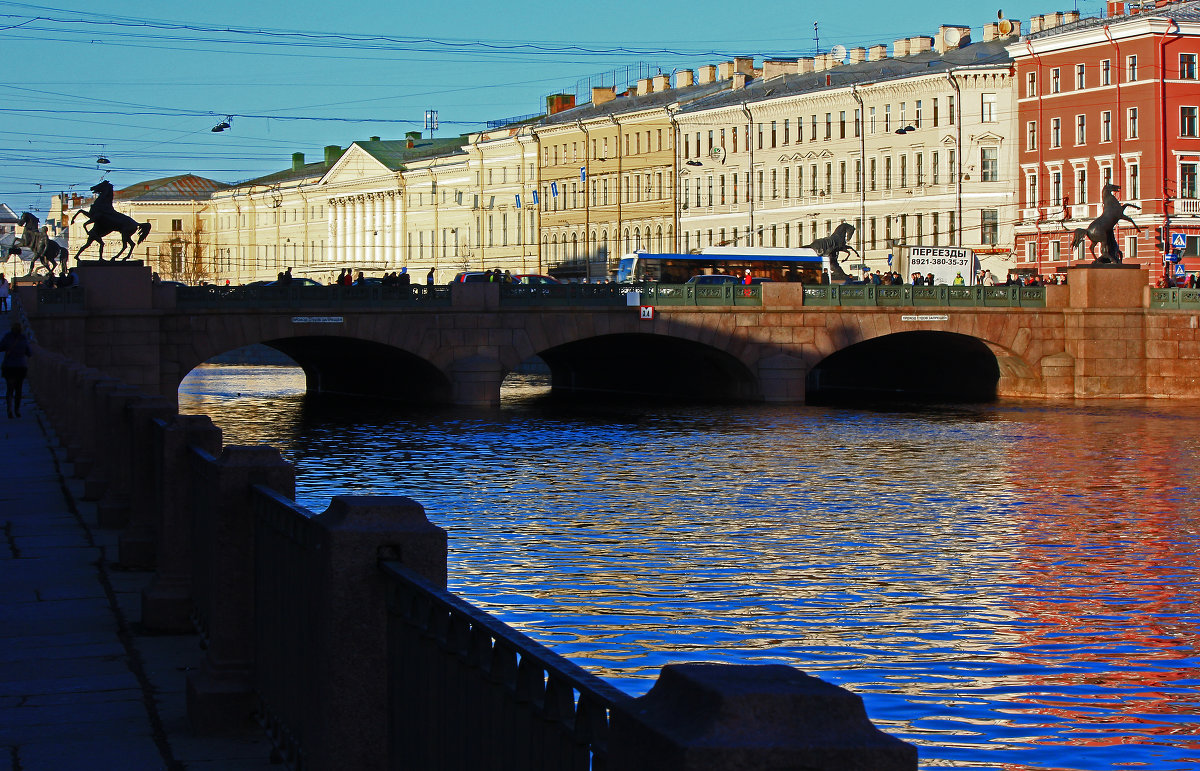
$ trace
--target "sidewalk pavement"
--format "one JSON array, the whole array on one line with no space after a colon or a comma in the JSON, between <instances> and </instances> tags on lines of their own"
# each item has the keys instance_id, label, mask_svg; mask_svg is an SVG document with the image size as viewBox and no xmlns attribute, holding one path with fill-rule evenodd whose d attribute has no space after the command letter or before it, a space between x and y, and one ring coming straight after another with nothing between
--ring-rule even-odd
<instances>
[{"instance_id":1,"label":"sidewalk pavement","mask_svg":"<svg viewBox=\"0 0 1200 771\"><path fill-rule=\"evenodd\" d=\"M4 532L0 555L0 771L63 771L79 769L253 771L282 768L270 763L271 746L261 730L219 738L197 737L188 727L185 704L185 672L200 665L202 655L196 635L152 636L139 629L140 593L153 576L150 572L122 570L116 563L118 532L98 529L94 505L81 500L82 482L74 478L41 411L27 398L21 418L7 419L0 412L0 526Z\"/></svg>"}]
</instances>

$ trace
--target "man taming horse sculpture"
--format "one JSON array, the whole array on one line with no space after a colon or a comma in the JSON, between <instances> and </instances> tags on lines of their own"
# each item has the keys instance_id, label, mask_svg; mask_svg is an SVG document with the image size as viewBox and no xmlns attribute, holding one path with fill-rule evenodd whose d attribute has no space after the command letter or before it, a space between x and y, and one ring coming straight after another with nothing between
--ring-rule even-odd
<instances>
[{"instance_id":1,"label":"man taming horse sculpture","mask_svg":"<svg viewBox=\"0 0 1200 771\"><path fill-rule=\"evenodd\" d=\"M816 239L805 247L812 249L828 260L831 279L841 281L849 279L848 275L843 271L838 262L840 254L860 254L848 242L855 232L855 227L848 223L840 223L830 236Z\"/></svg>"},{"instance_id":2,"label":"man taming horse sculpture","mask_svg":"<svg viewBox=\"0 0 1200 771\"><path fill-rule=\"evenodd\" d=\"M1120 186L1111 183L1104 186L1102 195L1103 211L1087 228L1076 228L1070 248L1074 251L1086 238L1090 242L1089 249L1096 263L1122 263L1123 256L1116 239L1114 229L1119 220L1126 220L1141 233L1142 229L1124 211L1129 208L1135 208L1140 210L1140 206L1132 203L1121 204L1114 193L1120 190ZM1095 247L1098 242L1101 246L1100 257L1096 257Z\"/></svg>"}]
</instances>

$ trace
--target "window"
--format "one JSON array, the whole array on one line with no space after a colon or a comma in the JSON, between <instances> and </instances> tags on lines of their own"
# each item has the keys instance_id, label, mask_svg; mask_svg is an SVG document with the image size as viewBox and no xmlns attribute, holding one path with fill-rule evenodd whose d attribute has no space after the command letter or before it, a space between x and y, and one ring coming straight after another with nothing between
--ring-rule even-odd
<instances>
[{"instance_id":1,"label":"window","mask_svg":"<svg viewBox=\"0 0 1200 771\"><path fill-rule=\"evenodd\" d=\"M777 121L771 121L770 138L771 142L770 146L774 149L777 145Z\"/></svg>"},{"instance_id":2,"label":"window","mask_svg":"<svg viewBox=\"0 0 1200 771\"><path fill-rule=\"evenodd\" d=\"M861 109L856 108L854 112L854 136L858 137L862 136L862 118Z\"/></svg>"},{"instance_id":3,"label":"window","mask_svg":"<svg viewBox=\"0 0 1200 771\"><path fill-rule=\"evenodd\" d=\"M1051 71L1051 78L1050 93L1059 93L1061 90L1061 83L1060 68L1053 68Z\"/></svg>"},{"instance_id":4,"label":"window","mask_svg":"<svg viewBox=\"0 0 1200 771\"><path fill-rule=\"evenodd\" d=\"M1082 145L1086 143L1086 115L1076 115L1076 132L1075 145Z\"/></svg>"},{"instance_id":5,"label":"window","mask_svg":"<svg viewBox=\"0 0 1200 771\"><path fill-rule=\"evenodd\" d=\"M1180 135L1183 137L1197 137L1197 107L1193 106L1184 106L1180 108Z\"/></svg>"},{"instance_id":6,"label":"window","mask_svg":"<svg viewBox=\"0 0 1200 771\"><path fill-rule=\"evenodd\" d=\"M762 150L763 146L763 125L761 122L757 124L757 148Z\"/></svg>"},{"instance_id":7,"label":"window","mask_svg":"<svg viewBox=\"0 0 1200 771\"><path fill-rule=\"evenodd\" d=\"M829 141L832 137L832 113L825 113L825 139Z\"/></svg>"},{"instance_id":8,"label":"window","mask_svg":"<svg viewBox=\"0 0 1200 771\"><path fill-rule=\"evenodd\" d=\"M1126 82L1134 82L1138 80L1137 61L1137 55L1131 55L1127 57L1127 69Z\"/></svg>"},{"instance_id":9,"label":"window","mask_svg":"<svg viewBox=\"0 0 1200 771\"><path fill-rule=\"evenodd\" d=\"M1197 178L1199 165L1195 163L1182 163L1180 166L1180 181L1179 188L1181 198L1196 199L1198 196L1198 189Z\"/></svg>"},{"instance_id":10,"label":"window","mask_svg":"<svg viewBox=\"0 0 1200 771\"><path fill-rule=\"evenodd\" d=\"M1101 85L1106 86L1111 85L1111 61L1107 59L1101 61L1100 65Z\"/></svg>"},{"instance_id":11,"label":"window","mask_svg":"<svg viewBox=\"0 0 1200 771\"><path fill-rule=\"evenodd\" d=\"M847 165L845 161L839 161L839 179L840 183L839 188L839 192L843 193L847 193Z\"/></svg>"},{"instance_id":12,"label":"window","mask_svg":"<svg viewBox=\"0 0 1200 771\"><path fill-rule=\"evenodd\" d=\"M1127 118L1127 138L1137 138L1139 133L1138 128L1138 107L1132 107L1128 109Z\"/></svg>"},{"instance_id":13,"label":"window","mask_svg":"<svg viewBox=\"0 0 1200 771\"><path fill-rule=\"evenodd\" d=\"M891 190L892 162L891 156L884 157L884 190Z\"/></svg>"},{"instance_id":14,"label":"window","mask_svg":"<svg viewBox=\"0 0 1200 771\"><path fill-rule=\"evenodd\" d=\"M1025 262L1035 262L1037 253L1037 243L1033 241L1028 241L1025 245Z\"/></svg>"},{"instance_id":15,"label":"window","mask_svg":"<svg viewBox=\"0 0 1200 771\"><path fill-rule=\"evenodd\" d=\"M1077 205L1083 205L1087 203L1087 173L1086 169L1081 168L1076 170L1075 200Z\"/></svg>"},{"instance_id":16,"label":"window","mask_svg":"<svg viewBox=\"0 0 1200 771\"><path fill-rule=\"evenodd\" d=\"M986 123L998 121L996 111L996 103L997 95L994 93L984 93L982 96L982 111L981 120Z\"/></svg>"},{"instance_id":17,"label":"window","mask_svg":"<svg viewBox=\"0 0 1200 771\"><path fill-rule=\"evenodd\" d=\"M915 183L919 188L925 184L924 173L924 153L917 153L915 156Z\"/></svg>"},{"instance_id":18,"label":"window","mask_svg":"<svg viewBox=\"0 0 1200 771\"><path fill-rule=\"evenodd\" d=\"M1101 113L1101 133L1100 142L1108 142L1112 140L1111 119L1111 111L1105 111Z\"/></svg>"},{"instance_id":19,"label":"window","mask_svg":"<svg viewBox=\"0 0 1200 771\"><path fill-rule=\"evenodd\" d=\"M922 114L922 100L917 100L915 107L914 126L918 128L922 127L921 126Z\"/></svg>"},{"instance_id":20,"label":"window","mask_svg":"<svg viewBox=\"0 0 1200 771\"><path fill-rule=\"evenodd\" d=\"M818 129L818 118L815 114L811 116L811 129L809 141L816 141L818 134L817 127Z\"/></svg>"},{"instance_id":21,"label":"window","mask_svg":"<svg viewBox=\"0 0 1200 771\"><path fill-rule=\"evenodd\" d=\"M1037 149L1037 124L1034 120L1027 123L1027 136L1026 149L1031 151Z\"/></svg>"},{"instance_id":22,"label":"window","mask_svg":"<svg viewBox=\"0 0 1200 771\"><path fill-rule=\"evenodd\" d=\"M998 227L999 221L997 209L984 209L981 213L981 243L990 246L994 246L998 244L999 240Z\"/></svg>"},{"instance_id":23,"label":"window","mask_svg":"<svg viewBox=\"0 0 1200 771\"><path fill-rule=\"evenodd\" d=\"M1193 53L1180 54L1180 62L1179 75L1180 79L1197 79L1196 67L1197 63L1197 55Z\"/></svg>"},{"instance_id":24,"label":"window","mask_svg":"<svg viewBox=\"0 0 1200 771\"><path fill-rule=\"evenodd\" d=\"M1026 208L1034 208L1038 206L1038 175L1035 173L1029 173L1027 176L1026 199Z\"/></svg>"},{"instance_id":25,"label":"window","mask_svg":"<svg viewBox=\"0 0 1200 771\"><path fill-rule=\"evenodd\" d=\"M1049 241L1049 260L1052 262L1056 262L1061 260L1061 242L1057 239Z\"/></svg>"},{"instance_id":26,"label":"window","mask_svg":"<svg viewBox=\"0 0 1200 771\"><path fill-rule=\"evenodd\" d=\"M1051 121L1051 148L1057 148L1061 146L1061 118L1053 118Z\"/></svg>"},{"instance_id":27,"label":"window","mask_svg":"<svg viewBox=\"0 0 1200 771\"><path fill-rule=\"evenodd\" d=\"M872 106L868 108L869 132L872 134L876 133L876 108Z\"/></svg>"},{"instance_id":28,"label":"window","mask_svg":"<svg viewBox=\"0 0 1200 771\"><path fill-rule=\"evenodd\" d=\"M938 151L933 151L931 160L932 178L932 184L936 185L940 184L940 155Z\"/></svg>"},{"instance_id":29,"label":"window","mask_svg":"<svg viewBox=\"0 0 1200 771\"><path fill-rule=\"evenodd\" d=\"M869 161L869 191L877 191L877 162L875 158L871 158Z\"/></svg>"},{"instance_id":30,"label":"window","mask_svg":"<svg viewBox=\"0 0 1200 771\"><path fill-rule=\"evenodd\" d=\"M790 119L784 119L782 127L783 129L782 141L784 145L789 144ZM722 241L724 240L722 237Z\"/></svg>"},{"instance_id":31,"label":"window","mask_svg":"<svg viewBox=\"0 0 1200 771\"><path fill-rule=\"evenodd\" d=\"M1026 82L1025 97L1035 97L1037 94L1037 76L1035 72L1028 72L1026 78Z\"/></svg>"},{"instance_id":32,"label":"window","mask_svg":"<svg viewBox=\"0 0 1200 771\"><path fill-rule=\"evenodd\" d=\"M183 229L183 223L181 219L171 219L171 228L172 232L181 232Z\"/></svg>"},{"instance_id":33,"label":"window","mask_svg":"<svg viewBox=\"0 0 1200 771\"><path fill-rule=\"evenodd\" d=\"M839 138L846 139L846 128L847 124L846 113L845 111L840 111L839 116Z\"/></svg>"},{"instance_id":34,"label":"window","mask_svg":"<svg viewBox=\"0 0 1200 771\"><path fill-rule=\"evenodd\" d=\"M948 122L951 126L955 124L955 97L950 95L947 99L947 106Z\"/></svg>"},{"instance_id":35,"label":"window","mask_svg":"<svg viewBox=\"0 0 1200 771\"><path fill-rule=\"evenodd\" d=\"M939 123L939 101L941 100L935 98L932 102L932 123L933 127L938 127Z\"/></svg>"},{"instance_id":36,"label":"window","mask_svg":"<svg viewBox=\"0 0 1200 771\"><path fill-rule=\"evenodd\" d=\"M1129 199L1135 200L1140 199L1140 189L1139 166L1137 163L1129 163L1127 166L1127 176L1125 194Z\"/></svg>"},{"instance_id":37,"label":"window","mask_svg":"<svg viewBox=\"0 0 1200 771\"><path fill-rule=\"evenodd\" d=\"M999 182L998 148L982 148L981 153L982 182Z\"/></svg>"},{"instance_id":38,"label":"window","mask_svg":"<svg viewBox=\"0 0 1200 771\"><path fill-rule=\"evenodd\" d=\"M1075 70L1075 87L1077 90L1081 90L1085 88L1085 66L1082 64L1077 64Z\"/></svg>"},{"instance_id":39,"label":"window","mask_svg":"<svg viewBox=\"0 0 1200 771\"><path fill-rule=\"evenodd\" d=\"M1051 182L1052 192L1050 204L1054 206L1065 205L1065 201L1063 201L1062 174L1059 170L1051 173Z\"/></svg>"},{"instance_id":40,"label":"window","mask_svg":"<svg viewBox=\"0 0 1200 771\"><path fill-rule=\"evenodd\" d=\"M891 104L885 105L884 116L884 127L883 129L885 133L891 131L890 127L891 121Z\"/></svg>"},{"instance_id":41,"label":"window","mask_svg":"<svg viewBox=\"0 0 1200 771\"><path fill-rule=\"evenodd\" d=\"M907 155L899 155L899 184L901 188L908 188L907 160Z\"/></svg>"}]
</instances>

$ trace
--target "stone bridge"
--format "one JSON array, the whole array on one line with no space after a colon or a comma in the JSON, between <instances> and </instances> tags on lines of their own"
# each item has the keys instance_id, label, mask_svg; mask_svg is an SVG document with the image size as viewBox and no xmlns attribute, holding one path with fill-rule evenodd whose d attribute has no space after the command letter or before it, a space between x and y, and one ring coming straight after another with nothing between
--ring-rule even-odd
<instances>
[{"instance_id":1,"label":"stone bridge","mask_svg":"<svg viewBox=\"0 0 1200 771\"><path fill-rule=\"evenodd\" d=\"M191 308L179 300L174 286L152 286L148 269L138 264L82 264L78 269L83 291L77 302L57 304L25 287L21 298L42 345L149 391L174 400L180 382L194 367L217 355L258 342L286 353L304 369L310 391L386 396L412 401L481 406L498 405L503 378L536 356L547 364L555 392L668 395L686 398L800 402L857 395L878 396L900 392L937 398L1050 397L1083 398L1200 396L1200 339L1196 311L1151 308L1145 269L1072 268L1067 287L1047 287L1045 307L859 307L806 305L800 284L763 284L761 305L657 307L649 319L635 306L503 305L496 284L457 285L437 304L293 304L255 307L214 304Z\"/></svg>"}]
</instances>

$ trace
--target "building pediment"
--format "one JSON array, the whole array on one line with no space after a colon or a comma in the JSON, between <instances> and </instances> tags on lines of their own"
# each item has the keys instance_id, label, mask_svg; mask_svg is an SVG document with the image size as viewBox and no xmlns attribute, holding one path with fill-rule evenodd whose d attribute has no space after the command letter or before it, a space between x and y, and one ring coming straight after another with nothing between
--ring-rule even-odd
<instances>
[{"instance_id":1,"label":"building pediment","mask_svg":"<svg viewBox=\"0 0 1200 771\"><path fill-rule=\"evenodd\" d=\"M325 185L352 184L367 179L376 178L390 174L391 170L374 156L364 150L356 144L352 144L323 177L320 184Z\"/></svg>"}]
</instances>

